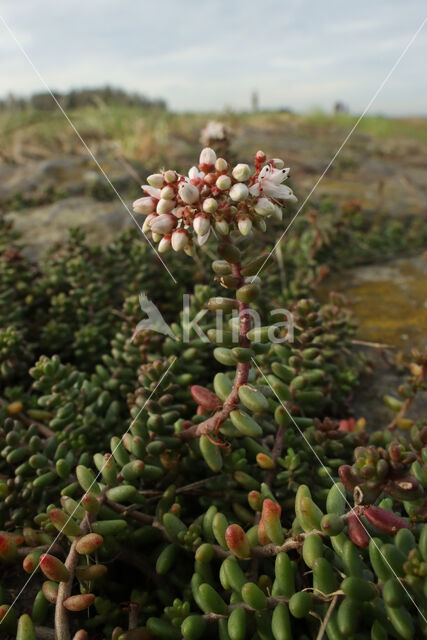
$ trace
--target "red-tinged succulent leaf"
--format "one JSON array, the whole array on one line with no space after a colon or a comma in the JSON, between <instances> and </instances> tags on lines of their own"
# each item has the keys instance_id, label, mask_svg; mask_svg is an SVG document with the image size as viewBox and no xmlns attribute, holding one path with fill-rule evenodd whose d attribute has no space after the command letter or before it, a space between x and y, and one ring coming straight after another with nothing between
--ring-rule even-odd
<instances>
[{"instance_id":1,"label":"red-tinged succulent leaf","mask_svg":"<svg viewBox=\"0 0 427 640\"><path fill-rule=\"evenodd\" d=\"M33 551L26 555L23 561L23 570L30 574L38 568L41 552Z\"/></svg>"},{"instance_id":2,"label":"red-tinged succulent leaf","mask_svg":"<svg viewBox=\"0 0 427 640\"><path fill-rule=\"evenodd\" d=\"M42 591L44 596L51 604L55 604L57 599L58 591L58 586L59 586L56 582L50 581L45 581L42 585Z\"/></svg>"},{"instance_id":3,"label":"red-tinged succulent leaf","mask_svg":"<svg viewBox=\"0 0 427 640\"><path fill-rule=\"evenodd\" d=\"M99 579L105 576L108 570L106 566L101 564L94 564L92 565L82 565L77 567L75 573L77 580L84 580L88 581L95 580Z\"/></svg>"},{"instance_id":4,"label":"red-tinged succulent leaf","mask_svg":"<svg viewBox=\"0 0 427 640\"><path fill-rule=\"evenodd\" d=\"M76 550L79 554L84 555L89 555L101 546L103 542L103 538L101 535L94 533L89 533L78 540L76 544Z\"/></svg>"},{"instance_id":5,"label":"red-tinged succulent leaf","mask_svg":"<svg viewBox=\"0 0 427 640\"><path fill-rule=\"evenodd\" d=\"M17 547L13 537L2 533L0 536L0 559L7 562L12 562L16 559L17 555Z\"/></svg>"},{"instance_id":6,"label":"red-tinged succulent leaf","mask_svg":"<svg viewBox=\"0 0 427 640\"><path fill-rule=\"evenodd\" d=\"M264 500L262 508L262 520L265 531L270 540L276 544L282 544L284 539L283 529L280 521L281 511L281 506L269 498L268 498Z\"/></svg>"},{"instance_id":7,"label":"red-tinged succulent leaf","mask_svg":"<svg viewBox=\"0 0 427 640\"><path fill-rule=\"evenodd\" d=\"M262 520L261 519L258 525L258 529L257 532L259 544L263 546L270 543L271 541L267 534L265 530L265 526Z\"/></svg>"},{"instance_id":8,"label":"red-tinged succulent leaf","mask_svg":"<svg viewBox=\"0 0 427 640\"><path fill-rule=\"evenodd\" d=\"M347 522L348 530L348 534L350 538L354 544L359 547L364 548L369 545L370 537L367 532L360 519L356 514L349 514Z\"/></svg>"},{"instance_id":9,"label":"red-tinged succulent leaf","mask_svg":"<svg viewBox=\"0 0 427 640\"><path fill-rule=\"evenodd\" d=\"M345 488L352 493L357 485L357 480L354 476L353 470L352 470L351 466L347 465L341 465L338 470L339 477L342 483L344 484Z\"/></svg>"},{"instance_id":10,"label":"red-tinged succulent leaf","mask_svg":"<svg viewBox=\"0 0 427 640\"><path fill-rule=\"evenodd\" d=\"M371 506L364 510L364 514L367 520L376 528L386 533L393 534L403 528L409 528L407 521L395 514L379 507Z\"/></svg>"},{"instance_id":11,"label":"red-tinged succulent leaf","mask_svg":"<svg viewBox=\"0 0 427 640\"><path fill-rule=\"evenodd\" d=\"M211 391L204 387L199 385L191 385L190 390L191 394L196 403L205 409L212 411L216 410L220 405L220 401L216 395Z\"/></svg>"},{"instance_id":12,"label":"red-tinged succulent leaf","mask_svg":"<svg viewBox=\"0 0 427 640\"><path fill-rule=\"evenodd\" d=\"M64 600L63 604L66 609L70 611L82 611L86 609L94 603L95 597L93 594L78 594L80 595L71 596Z\"/></svg>"},{"instance_id":13,"label":"red-tinged succulent leaf","mask_svg":"<svg viewBox=\"0 0 427 640\"><path fill-rule=\"evenodd\" d=\"M244 531L238 524L233 524L227 527L225 534L226 543L233 554L240 558L246 558L250 557L250 544L248 539Z\"/></svg>"},{"instance_id":14,"label":"red-tinged succulent leaf","mask_svg":"<svg viewBox=\"0 0 427 640\"><path fill-rule=\"evenodd\" d=\"M69 577L69 573L67 569L63 563L57 558L49 554L43 554L40 558L40 567L45 576L50 580L59 582L63 581L67 581Z\"/></svg>"},{"instance_id":15,"label":"red-tinged succulent leaf","mask_svg":"<svg viewBox=\"0 0 427 640\"><path fill-rule=\"evenodd\" d=\"M87 631L83 629L79 629L75 634L74 633L73 640L88 640L89 637Z\"/></svg>"}]
</instances>

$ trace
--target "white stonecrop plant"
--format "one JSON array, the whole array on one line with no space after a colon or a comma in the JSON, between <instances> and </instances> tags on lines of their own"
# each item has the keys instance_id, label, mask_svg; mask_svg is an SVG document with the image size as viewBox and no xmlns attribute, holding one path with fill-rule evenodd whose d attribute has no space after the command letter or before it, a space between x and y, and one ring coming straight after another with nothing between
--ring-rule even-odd
<instances>
[{"instance_id":1,"label":"white stonecrop plant","mask_svg":"<svg viewBox=\"0 0 427 640\"><path fill-rule=\"evenodd\" d=\"M142 189L147 195L133 202L133 211L147 216L142 227L144 233L151 232L153 241L158 242L158 252L165 252L171 249L178 251L184 250L188 255L192 255L194 236L201 247L208 240L213 230L220 235L226 235L235 230L247 236L253 228L264 232L266 228L264 219L271 216L280 220L282 216L282 208L287 201L297 201L292 190L283 183L289 175L289 170L281 159L267 160L265 153L259 150L255 157L255 169L253 173L247 164L239 163L233 169L224 158L217 158L213 149L206 147L201 152L198 167L193 166L186 177L172 170L150 175Z\"/></svg>"}]
</instances>

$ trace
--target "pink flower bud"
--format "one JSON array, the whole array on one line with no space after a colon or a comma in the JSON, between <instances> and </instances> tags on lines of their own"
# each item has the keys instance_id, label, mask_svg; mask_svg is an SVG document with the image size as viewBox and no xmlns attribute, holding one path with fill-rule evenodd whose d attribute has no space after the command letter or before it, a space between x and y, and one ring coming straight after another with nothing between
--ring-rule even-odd
<instances>
[{"instance_id":1,"label":"pink flower bud","mask_svg":"<svg viewBox=\"0 0 427 640\"><path fill-rule=\"evenodd\" d=\"M244 531L238 524L233 524L228 526L226 530L225 535L226 542L230 550L235 555L240 558L250 558L250 544L248 539Z\"/></svg>"},{"instance_id":2,"label":"pink flower bud","mask_svg":"<svg viewBox=\"0 0 427 640\"><path fill-rule=\"evenodd\" d=\"M219 172L223 172L227 170L228 166L228 165L227 161L223 158L218 158L215 163L215 169Z\"/></svg>"},{"instance_id":3,"label":"pink flower bud","mask_svg":"<svg viewBox=\"0 0 427 640\"><path fill-rule=\"evenodd\" d=\"M148 215L143 224L142 229L143 233L147 233L150 229L151 222L157 217L158 217L157 214L153 213Z\"/></svg>"},{"instance_id":4,"label":"pink flower bud","mask_svg":"<svg viewBox=\"0 0 427 640\"><path fill-rule=\"evenodd\" d=\"M154 212L156 204L156 200L151 197L141 197L133 202L133 210L137 213L146 215Z\"/></svg>"},{"instance_id":5,"label":"pink flower bud","mask_svg":"<svg viewBox=\"0 0 427 640\"><path fill-rule=\"evenodd\" d=\"M162 199L170 200L174 199L175 196L175 192L173 188L168 185L161 189L161 194L160 194Z\"/></svg>"},{"instance_id":6,"label":"pink flower bud","mask_svg":"<svg viewBox=\"0 0 427 640\"><path fill-rule=\"evenodd\" d=\"M244 236L248 235L252 229L252 222L250 218L246 216L241 216L238 221L238 228L241 234Z\"/></svg>"},{"instance_id":7,"label":"pink flower bud","mask_svg":"<svg viewBox=\"0 0 427 640\"><path fill-rule=\"evenodd\" d=\"M255 206L255 212L259 215L264 216L262 217L267 217L273 214L275 210L275 205L267 198L263 197L258 199Z\"/></svg>"},{"instance_id":8,"label":"pink flower bud","mask_svg":"<svg viewBox=\"0 0 427 640\"><path fill-rule=\"evenodd\" d=\"M195 231L198 235L205 235L210 229L210 222L208 216L201 214L197 214L193 221L193 227Z\"/></svg>"},{"instance_id":9,"label":"pink flower bud","mask_svg":"<svg viewBox=\"0 0 427 640\"><path fill-rule=\"evenodd\" d=\"M159 215L164 214L170 213L176 205L176 204L175 200L165 199L160 199L157 204L156 209L156 211Z\"/></svg>"},{"instance_id":10,"label":"pink flower bud","mask_svg":"<svg viewBox=\"0 0 427 640\"><path fill-rule=\"evenodd\" d=\"M214 166L216 161L216 154L214 150L208 147L206 147L201 151L199 161L199 167L202 171L207 172L211 170Z\"/></svg>"},{"instance_id":11,"label":"pink flower bud","mask_svg":"<svg viewBox=\"0 0 427 640\"><path fill-rule=\"evenodd\" d=\"M227 175L220 175L216 181L216 186L219 190L224 191L230 188L231 186L231 178Z\"/></svg>"},{"instance_id":12,"label":"pink flower bud","mask_svg":"<svg viewBox=\"0 0 427 640\"><path fill-rule=\"evenodd\" d=\"M250 175L250 169L248 165L243 163L240 163L234 167L232 171L232 174L233 178L239 182L243 182L249 179Z\"/></svg>"},{"instance_id":13,"label":"pink flower bud","mask_svg":"<svg viewBox=\"0 0 427 640\"><path fill-rule=\"evenodd\" d=\"M147 177L147 181L149 185L153 187L158 189L162 188L162 187L164 183L164 178L163 174L158 173L160 174L153 174Z\"/></svg>"},{"instance_id":14,"label":"pink flower bud","mask_svg":"<svg viewBox=\"0 0 427 640\"><path fill-rule=\"evenodd\" d=\"M284 537L283 529L280 520L281 508L278 504L267 498L263 501L262 516L262 520L266 534L272 542L279 545L283 543Z\"/></svg>"},{"instance_id":15,"label":"pink flower bud","mask_svg":"<svg viewBox=\"0 0 427 640\"><path fill-rule=\"evenodd\" d=\"M182 201L187 204L193 204L199 200L199 192L198 188L188 182L184 182L179 185L179 195Z\"/></svg>"},{"instance_id":16,"label":"pink flower bud","mask_svg":"<svg viewBox=\"0 0 427 640\"><path fill-rule=\"evenodd\" d=\"M166 234L171 232L176 226L178 222L177 218L172 214L167 213L160 215L153 220L150 226L152 232L159 234Z\"/></svg>"},{"instance_id":17,"label":"pink flower bud","mask_svg":"<svg viewBox=\"0 0 427 640\"><path fill-rule=\"evenodd\" d=\"M236 202L240 202L248 197L249 193L248 187L242 183L236 183L231 187L229 195L232 200Z\"/></svg>"},{"instance_id":18,"label":"pink flower bud","mask_svg":"<svg viewBox=\"0 0 427 640\"><path fill-rule=\"evenodd\" d=\"M199 246L203 246L208 240L210 235L210 229L206 234L197 236L197 241Z\"/></svg>"},{"instance_id":19,"label":"pink flower bud","mask_svg":"<svg viewBox=\"0 0 427 640\"><path fill-rule=\"evenodd\" d=\"M217 210L218 206L218 202L214 199L216 198L209 197L204 200L203 205L203 210L207 213L213 213Z\"/></svg>"},{"instance_id":20,"label":"pink flower bud","mask_svg":"<svg viewBox=\"0 0 427 640\"><path fill-rule=\"evenodd\" d=\"M188 236L187 232L183 229L178 229L173 231L171 238L171 244L174 251L180 251L184 249L188 242Z\"/></svg>"},{"instance_id":21,"label":"pink flower bud","mask_svg":"<svg viewBox=\"0 0 427 640\"><path fill-rule=\"evenodd\" d=\"M167 234L161 239L159 243L158 248L159 253L164 253L170 250L171 248L171 238L170 234Z\"/></svg>"}]
</instances>

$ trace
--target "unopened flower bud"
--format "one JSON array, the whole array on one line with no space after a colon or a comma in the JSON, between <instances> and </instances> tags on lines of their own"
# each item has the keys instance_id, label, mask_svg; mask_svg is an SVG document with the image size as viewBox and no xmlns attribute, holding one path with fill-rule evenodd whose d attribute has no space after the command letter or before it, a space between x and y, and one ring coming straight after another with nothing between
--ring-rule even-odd
<instances>
[{"instance_id":1,"label":"unopened flower bud","mask_svg":"<svg viewBox=\"0 0 427 640\"><path fill-rule=\"evenodd\" d=\"M160 174L153 174L147 177L147 183L151 186L155 188L162 188L164 182L164 178L163 174L158 173Z\"/></svg>"},{"instance_id":2,"label":"unopened flower bud","mask_svg":"<svg viewBox=\"0 0 427 640\"><path fill-rule=\"evenodd\" d=\"M239 182L243 182L249 179L250 175L250 169L249 165L243 163L239 163L233 168L232 173L233 178Z\"/></svg>"},{"instance_id":3,"label":"unopened flower bud","mask_svg":"<svg viewBox=\"0 0 427 640\"><path fill-rule=\"evenodd\" d=\"M267 227L266 223L264 219L256 219L253 224L254 224L254 228L263 233L265 233L267 229Z\"/></svg>"},{"instance_id":4,"label":"unopened flower bud","mask_svg":"<svg viewBox=\"0 0 427 640\"><path fill-rule=\"evenodd\" d=\"M179 195L182 201L188 204L192 204L199 200L199 192L198 188L188 182L184 182L179 185Z\"/></svg>"},{"instance_id":5,"label":"unopened flower bud","mask_svg":"<svg viewBox=\"0 0 427 640\"><path fill-rule=\"evenodd\" d=\"M246 216L240 216L238 220L238 228L240 233L244 236L248 235L252 229L252 222L250 218Z\"/></svg>"},{"instance_id":6,"label":"unopened flower bud","mask_svg":"<svg viewBox=\"0 0 427 640\"><path fill-rule=\"evenodd\" d=\"M177 218L173 214L167 213L157 216L152 222L150 227L152 232L160 234L167 234L171 232L176 226L178 222Z\"/></svg>"},{"instance_id":7,"label":"unopened flower bud","mask_svg":"<svg viewBox=\"0 0 427 640\"><path fill-rule=\"evenodd\" d=\"M210 171L214 167L216 160L216 153L212 148L206 147L201 151L199 161L199 166L201 170L205 172Z\"/></svg>"},{"instance_id":8,"label":"unopened flower bud","mask_svg":"<svg viewBox=\"0 0 427 640\"><path fill-rule=\"evenodd\" d=\"M215 230L222 235L228 235L229 231L229 225L227 221L222 218L218 218L215 222Z\"/></svg>"},{"instance_id":9,"label":"unopened flower bud","mask_svg":"<svg viewBox=\"0 0 427 640\"><path fill-rule=\"evenodd\" d=\"M173 231L171 238L171 244L174 251L180 251L184 249L188 242L188 236L187 232L183 229L177 229Z\"/></svg>"},{"instance_id":10,"label":"unopened flower bud","mask_svg":"<svg viewBox=\"0 0 427 640\"><path fill-rule=\"evenodd\" d=\"M172 211L172 210L176 205L176 204L175 200L165 199L160 199L157 204L156 211L159 214L166 214Z\"/></svg>"},{"instance_id":11,"label":"unopened flower bud","mask_svg":"<svg viewBox=\"0 0 427 640\"><path fill-rule=\"evenodd\" d=\"M233 554L242 559L250 557L250 544L248 539L244 531L238 524L233 524L227 527L225 534L226 543Z\"/></svg>"},{"instance_id":12,"label":"unopened flower bud","mask_svg":"<svg viewBox=\"0 0 427 640\"><path fill-rule=\"evenodd\" d=\"M259 164L264 163L266 160L266 155L262 150L258 150L255 156L255 161Z\"/></svg>"},{"instance_id":13,"label":"unopened flower bud","mask_svg":"<svg viewBox=\"0 0 427 640\"><path fill-rule=\"evenodd\" d=\"M184 253L190 257L193 257L194 255L194 248L192 244L190 243L184 247Z\"/></svg>"},{"instance_id":14,"label":"unopened flower bud","mask_svg":"<svg viewBox=\"0 0 427 640\"><path fill-rule=\"evenodd\" d=\"M152 234L152 238L153 242L158 243L162 238L163 237L162 234L160 234L153 232Z\"/></svg>"},{"instance_id":15,"label":"unopened flower bud","mask_svg":"<svg viewBox=\"0 0 427 640\"><path fill-rule=\"evenodd\" d=\"M143 233L147 233L150 229L151 222L157 217L157 214L153 213L148 215L143 224L142 229Z\"/></svg>"},{"instance_id":16,"label":"unopened flower bud","mask_svg":"<svg viewBox=\"0 0 427 640\"><path fill-rule=\"evenodd\" d=\"M274 205L275 209L274 208L273 219L274 219L278 221L282 221L283 217L283 212L282 208L276 205Z\"/></svg>"},{"instance_id":17,"label":"unopened flower bud","mask_svg":"<svg viewBox=\"0 0 427 640\"><path fill-rule=\"evenodd\" d=\"M170 250L171 248L171 236L168 234L161 239L159 243L158 248L159 253L164 253Z\"/></svg>"},{"instance_id":18,"label":"unopened flower bud","mask_svg":"<svg viewBox=\"0 0 427 640\"><path fill-rule=\"evenodd\" d=\"M263 197L258 199L255 206L255 212L259 215L264 216L262 217L267 217L273 214L275 210L275 205L267 198Z\"/></svg>"},{"instance_id":19,"label":"unopened flower bud","mask_svg":"<svg viewBox=\"0 0 427 640\"><path fill-rule=\"evenodd\" d=\"M284 168L284 162L282 159L278 158L273 158L273 163L275 168L279 169L279 170Z\"/></svg>"},{"instance_id":20,"label":"unopened flower bud","mask_svg":"<svg viewBox=\"0 0 427 640\"><path fill-rule=\"evenodd\" d=\"M168 185L161 189L161 194L160 194L162 199L170 200L174 199L175 195L174 189Z\"/></svg>"},{"instance_id":21,"label":"unopened flower bud","mask_svg":"<svg viewBox=\"0 0 427 640\"><path fill-rule=\"evenodd\" d=\"M221 190L224 191L230 188L231 184L231 178L227 175L220 175L216 181L216 187Z\"/></svg>"},{"instance_id":22,"label":"unopened flower bud","mask_svg":"<svg viewBox=\"0 0 427 640\"><path fill-rule=\"evenodd\" d=\"M155 211L155 205L156 201L151 197L142 197L138 199L133 202L133 210L137 213L147 215Z\"/></svg>"},{"instance_id":23,"label":"unopened flower bud","mask_svg":"<svg viewBox=\"0 0 427 640\"><path fill-rule=\"evenodd\" d=\"M203 205L203 210L207 213L213 213L217 210L218 206L218 204L215 198L209 197L204 200Z\"/></svg>"},{"instance_id":24,"label":"unopened flower bud","mask_svg":"<svg viewBox=\"0 0 427 640\"><path fill-rule=\"evenodd\" d=\"M197 214L193 221L193 227L195 231L198 235L205 235L210 229L210 222L208 216L201 214Z\"/></svg>"},{"instance_id":25,"label":"unopened flower bud","mask_svg":"<svg viewBox=\"0 0 427 640\"><path fill-rule=\"evenodd\" d=\"M227 170L228 166L228 165L227 161L223 158L222 159L221 157L217 159L215 163L215 169L219 172L223 172Z\"/></svg>"},{"instance_id":26,"label":"unopened flower bud","mask_svg":"<svg viewBox=\"0 0 427 640\"><path fill-rule=\"evenodd\" d=\"M174 215L179 219L181 219L183 216L186 210L186 207L184 206L178 206L180 207L176 207L174 211Z\"/></svg>"},{"instance_id":27,"label":"unopened flower bud","mask_svg":"<svg viewBox=\"0 0 427 640\"><path fill-rule=\"evenodd\" d=\"M236 202L239 202L247 198L249 193L248 187L244 184L240 183L237 183L232 186L230 190L229 195L232 200Z\"/></svg>"},{"instance_id":28,"label":"unopened flower bud","mask_svg":"<svg viewBox=\"0 0 427 640\"><path fill-rule=\"evenodd\" d=\"M283 529L280 521L281 507L277 504L268 498L264 500L262 510L262 520L264 527L266 533L272 542L279 545L283 543L284 537Z\"/></svg>"},{"instance_id":29,"label":"unopened flower bud","mask_svg":"<svg viewBox=\"0 0 427 640\"><path fill-rule=\"evenodd\" d=\"M177 178L178 177L176 172L172 170L167 170L164 174L164 178L165 182L170 183L176 182Z\"/></svg>"}]
</instances>

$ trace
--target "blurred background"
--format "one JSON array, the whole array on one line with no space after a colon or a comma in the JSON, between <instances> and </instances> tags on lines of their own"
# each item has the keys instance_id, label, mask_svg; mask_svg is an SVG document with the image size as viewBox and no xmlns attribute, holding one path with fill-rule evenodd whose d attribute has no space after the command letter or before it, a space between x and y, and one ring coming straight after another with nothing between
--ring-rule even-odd
<instances>
[{"instance_id":1,"label":"blurred background","mask_svg":"<svg viewBox=\"0 0 427 640\"><path fill-rule=\"evenodd\" d=\"M246 1L199 3L193 0L153 2L98 0L65 2L24 0L0 2L0 68L0 209L19 234L25 256L34 261L67 236L69 226L85 230L89 243L108 244L134 223L47 90L48 86L127 204L140 195L140 185L148 174L164 166L187 171L197 158L201 144L212 144L231 159L250 162L259 147L292 167L292 186L302 203L426 17L424 1L367 1L351 4L333 0L326 4L303 0L251 2ZM426 85L427 27L422 28L368 111L306 204L288 239L315 217L316 241L324 252L325 269L317 285L317 295L325 300L332 289L348 294L359 322L361 338L402 347L425 344L427 324L425 295L427 230L426 203L427 89Z\"/></svg>"}]
</instances>

